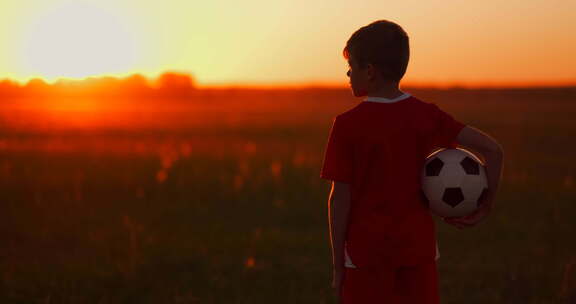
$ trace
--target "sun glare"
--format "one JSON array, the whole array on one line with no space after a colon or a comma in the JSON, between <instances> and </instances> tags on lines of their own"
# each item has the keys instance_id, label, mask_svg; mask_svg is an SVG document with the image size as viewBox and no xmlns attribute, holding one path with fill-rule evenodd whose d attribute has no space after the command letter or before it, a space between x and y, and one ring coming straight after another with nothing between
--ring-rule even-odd
<instances>
[{"instance_id":1,"label":"sun glare","mask_svg":"<svg viewBox=\"0 0 576 304\"><path fill-rule=\"evenodd\" d=\"M94 75L126 72L131 69L135 59L136 47L126 24L120 17L102 8L84 3L66 3L44 12L29 27L23 34L24 41L21 53L22 67L28 74L37 75L46 79L53 79L61 77L72 78L81 78Z\"/></svg>"}]
</instances>

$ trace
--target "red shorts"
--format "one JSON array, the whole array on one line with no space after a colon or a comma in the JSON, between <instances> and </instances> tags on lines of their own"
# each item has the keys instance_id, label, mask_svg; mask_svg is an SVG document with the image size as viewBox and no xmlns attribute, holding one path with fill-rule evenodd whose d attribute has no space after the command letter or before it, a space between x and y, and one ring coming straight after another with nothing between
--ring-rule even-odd
<instances>
[{"instance_id":1,"label":"red shorts","mask_svg":"<svg viewBox=\"0 0 576 304\"><path fill-rule=\"evenodd\" d=\"M429 263L411 267L399 266L388 266L385 268L368 268L364 269L356 268L345 268L341 291L341 304L440 304L438 285L438 277L436 260Z\"/></svg>"}]
</instances>

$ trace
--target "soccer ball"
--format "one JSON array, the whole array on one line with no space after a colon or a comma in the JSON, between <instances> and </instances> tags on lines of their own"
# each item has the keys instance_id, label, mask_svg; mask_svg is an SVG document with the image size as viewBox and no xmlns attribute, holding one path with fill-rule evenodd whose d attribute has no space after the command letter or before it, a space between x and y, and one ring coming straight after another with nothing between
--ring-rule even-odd
<instances>
[{"instance_id":1,"label":"soccer ball","mask_svg":"<svg viewBox=\"0 0 576 304\"><path fill-rule=\"evenodd\" d=\"M454 149L441 149L431 153L427 158L422 173L422 193L424 201L431 213L441 217L457 217L469 215L477 209L483 201L487 194L488 188L486 174L484 165L479 158L470 152L461 148Z\"/></svg>"}]
</instances>

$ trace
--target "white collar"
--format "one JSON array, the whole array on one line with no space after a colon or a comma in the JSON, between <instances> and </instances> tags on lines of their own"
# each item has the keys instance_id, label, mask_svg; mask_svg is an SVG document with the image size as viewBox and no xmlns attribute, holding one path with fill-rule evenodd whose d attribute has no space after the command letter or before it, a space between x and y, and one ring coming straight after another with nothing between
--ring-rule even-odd
<instances>
[{"instance_id":1,"label":"white collar","mask_svg":"<svg viewBox=\"0 0 576 304\"><path fill-rule=\"evenodd\" d=\"M384 98L385 97L367 96L364 100L364 101L371 102L388 103L391 103L399 101L410 97L411 95L408 93L404 92L402 95L392 99Z\"/></svg>"}]
</instances>

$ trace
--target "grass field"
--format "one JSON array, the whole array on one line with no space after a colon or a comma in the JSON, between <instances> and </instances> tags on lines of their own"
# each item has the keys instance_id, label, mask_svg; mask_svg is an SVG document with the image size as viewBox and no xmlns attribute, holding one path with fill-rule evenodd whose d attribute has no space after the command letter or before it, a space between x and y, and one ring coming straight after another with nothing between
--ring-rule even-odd
<instances>
[{"instance_id":1,"label":"grass field","mask_svg":"<svg viewBox=\"0 0 576 304\"><path fill-rule=\"evenodd\" d=\"M6 100L0 110L0 303L335 303L330 293L330 255L327 220L328 182L319 178L324 147L333 117L360 102L346 90L199 90L193 100L135 104L119 109L109 100L106 109L96 113L92 108L34 107L32 101ZM576 154L576 88L519 90L442 90L404 89L415 96L438 105L459 120L487 132L501 143L505 151L504 173L493 214L477 227L461 230L438 221L440 291L443 304L516 303L529 304L576 303L576 164L573 159Z\"/></svg>"}]
</instances>

